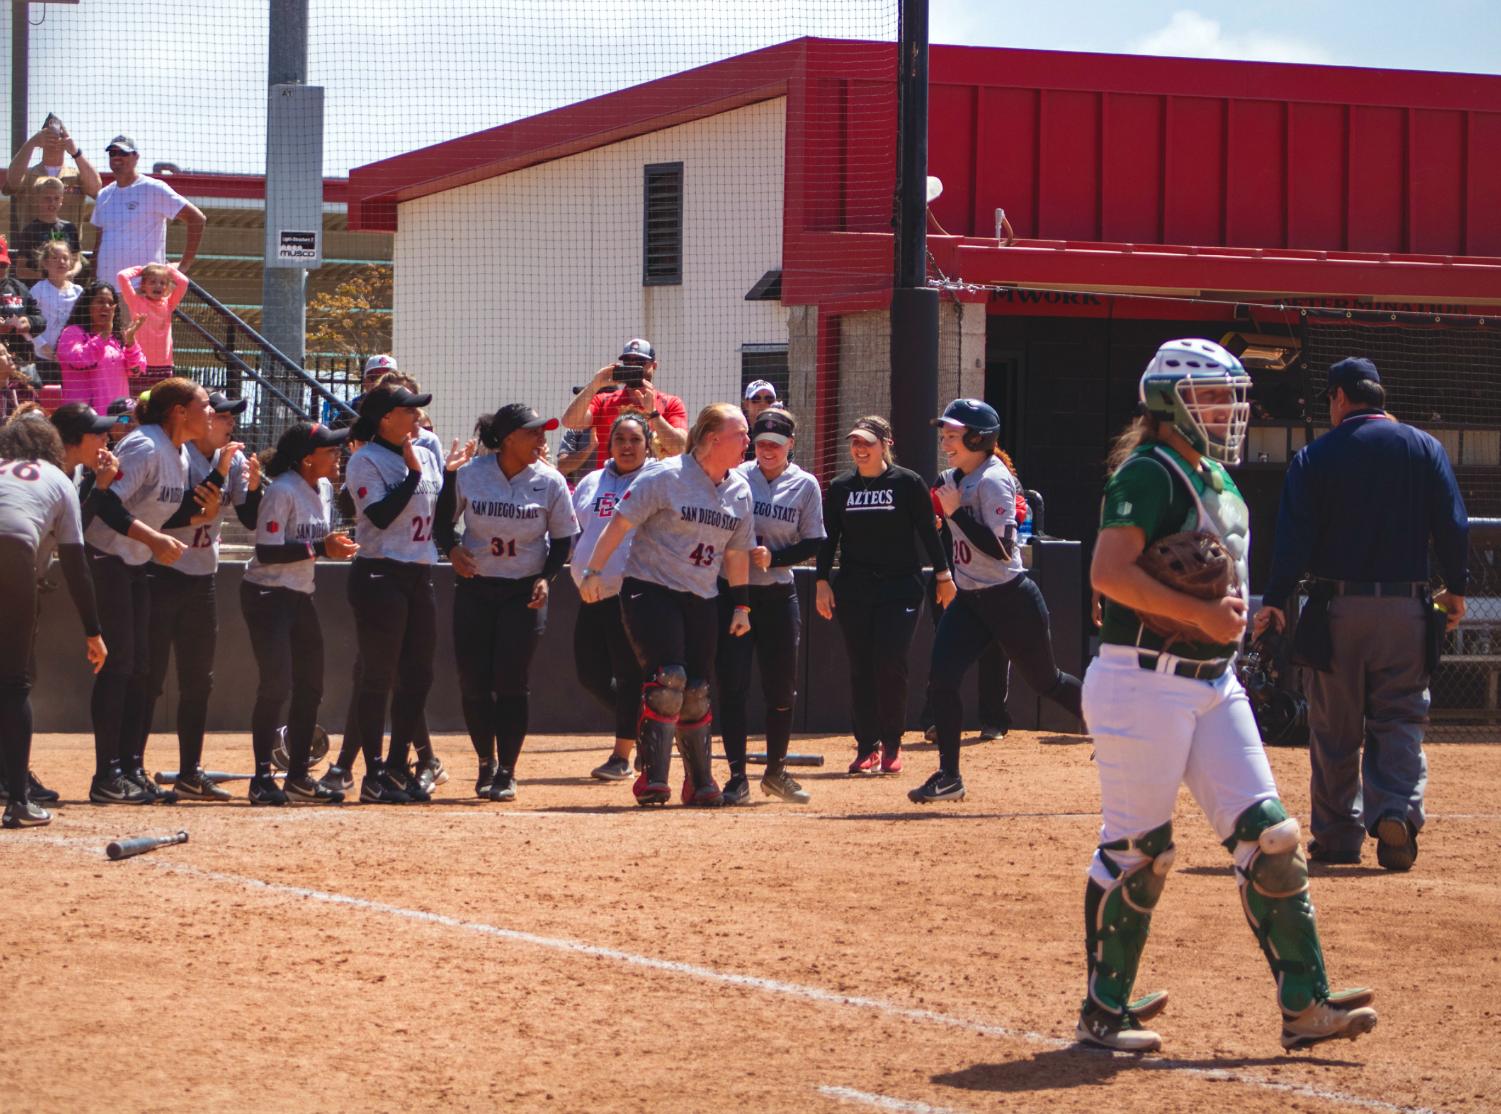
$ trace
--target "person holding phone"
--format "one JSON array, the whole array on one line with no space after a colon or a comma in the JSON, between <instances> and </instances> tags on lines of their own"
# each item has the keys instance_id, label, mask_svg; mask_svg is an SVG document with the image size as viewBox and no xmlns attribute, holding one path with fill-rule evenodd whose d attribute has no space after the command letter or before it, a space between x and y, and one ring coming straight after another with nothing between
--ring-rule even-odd
<instances>
[{"instance_id":1,"label":"person holding phone","mask_svg":"<svg viewBox=\"0 0 1501 1114\"><path fill-rule=\"evenodd\" d=\"M662 459L685 452L689 425L686 408L681 398L655 388L654 379L658 364L656 353L650 342L642 338L634 338L626 342L617 361L599 369L587 385L579 391L562 415L561 424L569 430L589 430L596 447L594 467L603 467L609 454L608 439L615 419L620 413L632 411L645 414L649 422L656 451Z\"/></svg>"}]
</instances>

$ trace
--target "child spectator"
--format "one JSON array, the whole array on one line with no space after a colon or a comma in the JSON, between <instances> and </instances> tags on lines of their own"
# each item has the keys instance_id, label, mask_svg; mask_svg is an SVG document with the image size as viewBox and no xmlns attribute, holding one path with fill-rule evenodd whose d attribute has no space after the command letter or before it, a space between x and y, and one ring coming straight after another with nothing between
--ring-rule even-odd
<instances>
[{"instance_id":1,"label":"child spectator","mask_svg":"<svg viewBox=\"0 0 1501 1114\"><path fill-rule=\"evenodd\" d=\"M18 277L33 284L44 278L44 272L36 261L38 250L51 241L64 241L78 259L82 259L80 234L77 225L60 217L65 197L65 187L61 178L42 178L32 187L32 210L35 218L22 229L17 238L16 272Z\"/></svg>"},{"instance_id":2,"label":"child spectator","mask_svg":"<svg viewBox=\"0 0 1501 1114\"><path fill-rule=\"evenodd\" d=\"M173 375L172 315L188 289L189 279L175 268L164 264L154 263L126 268L118 273L117 287L132 318L143 319L139 329L138 342L146 361L145 373L131 380L131 392L136 394ZM139 290L133 284L139 277Z\"/></svg>"},{"instance_id":3,"label":"child spectator","mask_svg":"<svg viewBox=\"0 0 1501 1114\"><path fill-rule=\"evenodd\" d=\"M37 372L44 385L61 383L61 365L57 362L56 343L82 291L81 287L72 281L81 269L81 261L76 251L63 239L44 241L36 251L35 264L45 277L32 287L32 294L46 321L46 329L34 339Z\"/></svg>"},{"instance_id":4,"label":"child spectator","mask_svg":"<svg viewBox=\"0 0 1501 1114\"><path fill-rule=\"evenodd\" d=\"M129 393L129 373L144 370L145 359L134 337L143 319L138 317L122 327L115 288L105 282L97 281L88 285L77 301L56 345L57 358L61 366L62 402L87 402L97 410L108 405L111 399Z\"/></svg>"},{"instance_id":5,"label":"child spectator","mask_svg":"<svg viewBox=\"0 0 1501 1114\"><path fill-rule=\"evenodd\" d=\"M120 397L111 401L105 413L115 421L107 434L109 442L108 447L112 449L118 442L138 428L135 417L137 399L133 397Z\"/></svg>"},{"instance_id":6,"label":"child spectator","mask_svg":"<svg viewBox=\"0 0 1501 1114\"><path fill-rule=\"evenodd\" d=\"M26 284L11 274L11 260L5 236L0 236L0 343L6 348L21 372L30 378L34 375L34 355L32 338L43 332L45 321L37 304Z\"/></svg>"}]
</instances>

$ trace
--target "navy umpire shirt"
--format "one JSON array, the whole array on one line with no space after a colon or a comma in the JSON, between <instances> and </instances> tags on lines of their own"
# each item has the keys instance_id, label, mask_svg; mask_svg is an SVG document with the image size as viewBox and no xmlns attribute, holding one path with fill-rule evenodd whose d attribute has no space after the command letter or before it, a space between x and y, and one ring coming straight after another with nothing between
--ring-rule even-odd
<instances>
[{"instance_id":1,"label":"navy umpire shirt","mask_svg":"<svg viewBox=\"0 0 1501 1114\"><path fill-rule=\"evenodd\" d=\"M1288 469L1281 498L1271 574L1263 596L1263 603L1283 610L1297 582L1305 572L1321 578L1349 581L1429 581L1428 538L1432 535L1443 583L1458 596L1466 592L1469 520L1445 451L1436 439L1421 430L1389 419L1383 410L1365 409L1348 414L1341 424L1299 451Z\"/></svg>"}]
</instances>

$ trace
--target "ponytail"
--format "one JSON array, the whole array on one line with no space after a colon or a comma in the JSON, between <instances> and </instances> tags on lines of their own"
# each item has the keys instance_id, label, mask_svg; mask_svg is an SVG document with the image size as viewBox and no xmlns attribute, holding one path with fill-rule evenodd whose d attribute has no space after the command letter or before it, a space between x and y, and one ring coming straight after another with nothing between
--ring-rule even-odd
<instances>
[{"instance_id":1,"label":"ponytail","mask_svg":"<svg viewBox=\"0 0 1501 1114\"><path fill-rule=\"evenodd\" d=\"M1158 437L1158 420L1149 413L1138 414L1124 429L1112 444L1106 456L1106 475L1111 475L1143 444L1156 441Z\"/></svg>"}]
</instances>

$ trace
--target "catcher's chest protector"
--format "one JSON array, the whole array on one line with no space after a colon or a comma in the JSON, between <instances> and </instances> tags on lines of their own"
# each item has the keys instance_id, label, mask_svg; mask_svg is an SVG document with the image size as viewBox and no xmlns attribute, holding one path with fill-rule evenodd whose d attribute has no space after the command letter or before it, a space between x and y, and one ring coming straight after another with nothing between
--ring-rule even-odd
<instances>
[{"instance_id":1,"label":"catcher's chest protector","mask_svg":"<svg viewBox=\"0 0 1501 1114\"><path fill-rule=\"evenodd\" d=\"M1196 511L1181 528L1186 531L1205 531L1217 534L1234 563L1239 592L1249 605L1248 555L1249 551L1249 512L1246 504L1231 482L1206 462L1206 467L1224 484L1220 489L1207 480L1201 493L1175 457L1159 447L1153 450L1160 461L1181 479L1194 501Z\"/></svg>"}]
</instances>

